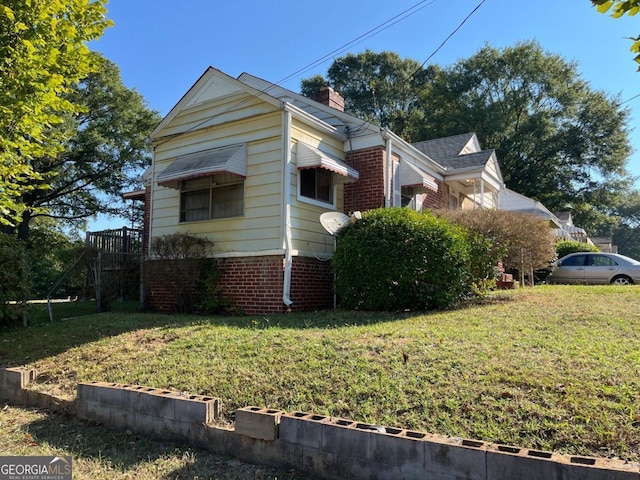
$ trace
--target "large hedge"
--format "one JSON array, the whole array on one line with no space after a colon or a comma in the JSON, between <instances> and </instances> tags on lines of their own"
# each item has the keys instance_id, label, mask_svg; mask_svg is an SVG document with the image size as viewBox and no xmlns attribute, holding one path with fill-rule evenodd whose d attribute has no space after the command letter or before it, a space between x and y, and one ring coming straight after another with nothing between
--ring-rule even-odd
<instances>
[{"instance_id":1,"label":"large hedge","mask_svg":"<svg viewBox=\"0 0 640 480\"><path fill-rule=\"evenodd\" d=\"M598 252L601 250L599 248L593 245L581 242L570 240L565 240L557 242L556 246L556 250L558 259L572 253L585 252Z\"/></svg>"},{"instance_id":2,"label":"large hedge","mask_svg":"<svg viewBox=\"0 0 640 480\"><path fill-rule=\"evenodd\" d=\"M372 210L363 214L362 219L341 229L337 239L337 248L332 260L336 275L335 286L341 307L351 309L378 310L425 309L447 307L471 291L473 283L471 259L473 249L470 236L467 230L431 214L416 212L406 208Z\"/></svg>"}]
</instances>

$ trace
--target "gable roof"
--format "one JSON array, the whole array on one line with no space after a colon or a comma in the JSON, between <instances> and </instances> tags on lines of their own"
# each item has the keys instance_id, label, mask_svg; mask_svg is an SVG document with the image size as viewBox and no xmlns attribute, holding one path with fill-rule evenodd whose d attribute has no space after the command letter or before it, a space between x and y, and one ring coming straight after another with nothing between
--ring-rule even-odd
<instances>
[{"instance_id":1,"label":"gable roof","mask_svg":"<svg viewBox=\"0 0 640 480\"><path fill-rule=\"evenodd\" d=\"M420 168L430 174L443 175L446 169L439 162L429 155L417 149L411 144L388 129L328 106L324 104L245 72L238 77L239 81L245 83L282 101L287 102L323 122L330 124L346 135L350 142L349 149L356 149L365 147L365 145L354 145L366 137L370 139L375 138L378 143L390 138L394 141L394 149L398 149L418 163Z\"/></svg>"},{"instance_id":2,"label":"gable roof","mask_svg":"<svg viewBox=\"0 0 640 480\"><path fill-rule=\"evenodd\" d=\"M479 152L451 157L442 158L438 161L450 171L454 171L471 168L484 167L495 152L494 150L484 150Z\"/></svg>"},{"instance_id":3,"label":"gable roof","mask_svg":"<svg viewBox=\"0 0 640 480\"><path fill-rule=\"evenodd\" d=\"M444 159L461 155L463 151L475 137L477 143L477 138L475 133L471 132L447 137L428 140L413 143L414 147L440 162Z\"/></svg>"}]
</instances>

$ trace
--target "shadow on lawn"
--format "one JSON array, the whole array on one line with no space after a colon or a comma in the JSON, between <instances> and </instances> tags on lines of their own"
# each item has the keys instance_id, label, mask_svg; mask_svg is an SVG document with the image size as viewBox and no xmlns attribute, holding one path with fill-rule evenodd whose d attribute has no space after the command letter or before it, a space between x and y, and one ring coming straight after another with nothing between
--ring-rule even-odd
<instances>
[{"instance_id":1,"label":"shadow on lawn","mask_svg":"<svg viewBox=\"0 0 640 480\"><path fill-rule=\"evenodd\" d=\"M276 479L300 480L309 476L297 471L252 465L235 459L214 454L202 449L189 447L149 437L144 437L125 431L115 430L104 426L79 421L73 418L51 413L46 418L31 422L22 428L38 445L46 444L57 450L61 449L75 461L82 459L91 461L82 465L74 463L74 477L97 478L107 472L127 474L137 478L181 479L210 478L224 480L261 478L265 480Z\"/></svg>"},{"instance_id":2,"label":"shadow on lawn","mask_svg":"<svg viewBox=\"0 0 640 480\"><path fill-rule=\"evenodd\" d=\"M205 315L169 314L134 311L116 311L100 314L74 316L68 320L51 323L43 323L25 328L19 327L0 331L0 366L19 366L62 353L72 348L129 332L142 329L158 329L205 324L243 329L266 329L271 328L294 329L327 329L373 325L403 320L411 317L437 314L439 311L423 312L366 312L335 309L308 313L293 313L278 315L227 316L221 315ZM496 295L458 305L456 310L491 303L508 301L513 297Z\"/></svg>"}]
</instances>

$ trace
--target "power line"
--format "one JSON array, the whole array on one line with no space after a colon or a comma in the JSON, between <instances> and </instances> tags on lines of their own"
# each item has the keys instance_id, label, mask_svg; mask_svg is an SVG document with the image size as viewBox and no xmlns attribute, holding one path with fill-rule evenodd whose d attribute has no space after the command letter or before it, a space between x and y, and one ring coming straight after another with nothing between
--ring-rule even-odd
<instances>
[{"instance_id":1,"label":"power line","mask_svg":"<svg viewBox=\"0 0 640 480\"><path fill-rule=\"evenodd\" d=\"M640 92L632 97L618 104L618 106L620 106L633 100L639 97L640 97Z\"/></svg>"},{"instance_id":2,"label":"power line","mask_svg":"<svg viewBox=\"0 0 640 480\"><path fill-rule=\"evenodd\" d=\"M265 93L268 89L281 84L296 76L309 70L338 54L342 53L352 46L357 44L387 29L412 15L436 2L438 0L432 0L426 3L429 0L422 0L407 9L361 35L337 48L325 55L278 81L261 93Z\"/></svg>"},{"instance_id":3,"label":"power line","mask_svg":"<svg viewBox=\"0 0 640 480\"><path fill-rule=\"evenodd\" d=\"M421 65L422 69L426 63L450 40L467 21L482 5L487 0L481 0L479 4L467 15L464 19L445 39L425 60Z\"/></svg>"},{"instance_id":4,"label":"power line","mask_svg":"<svg viewBox=\"0 0 640 480\"><path fill-rule=\"evenodd\" d=\"M260 90L256 97L260 95L265 94L275 87L280 85L290 79L311 69L337 54L342 53L350 47L367 39L387 29L432 4L438 0L422 0L361 35L337 48L329 53L294 72L275 83L271 83L266 87ZM156 145L157 146L165 143L170 140L194 130L214 119L248 102L251 99L246 99L231 106L215 115L204 120L184 131L170 136Z\"/></svg>"}]
</instances>

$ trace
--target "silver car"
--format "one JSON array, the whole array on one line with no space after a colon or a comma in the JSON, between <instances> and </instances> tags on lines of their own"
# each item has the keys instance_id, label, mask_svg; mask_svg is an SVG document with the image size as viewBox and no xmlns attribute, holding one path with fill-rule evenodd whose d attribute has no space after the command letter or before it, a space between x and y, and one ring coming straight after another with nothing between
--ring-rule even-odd
<instances>
[{"instance_id":1,"label":"silver car","mask_svg":"<svg viewBox=\"0 0 640 480\"><path fill-rule=\"evenodd\" d=\"M547 280L550 283L589 284L611 284L624 285L640 283L640 261L619 254L605 253L580 252L567 255L559 260Z\"/></svg>"}]
</instances>

